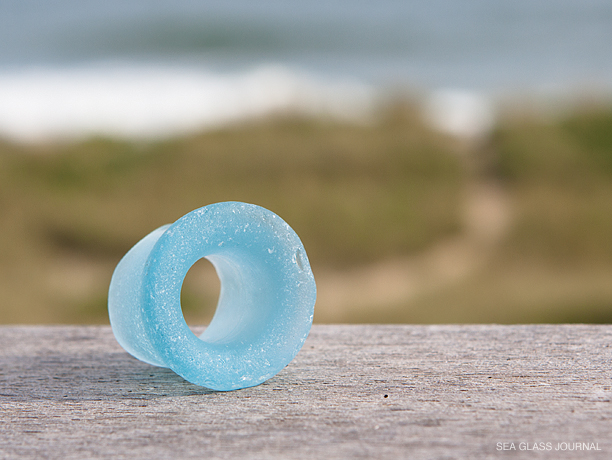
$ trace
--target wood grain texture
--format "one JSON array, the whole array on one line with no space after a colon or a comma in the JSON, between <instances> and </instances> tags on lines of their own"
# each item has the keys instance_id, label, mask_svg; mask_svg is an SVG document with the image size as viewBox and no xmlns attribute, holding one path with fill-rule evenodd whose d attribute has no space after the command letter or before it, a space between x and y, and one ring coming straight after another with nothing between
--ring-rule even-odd
<instances>
[{"instance_id":1,"label":"wood grain texture","mask_svg":"<svg viewBox=\"0 0 612 460\"><path fill-rule=\"evenodd\" d=\"M129 356L117 344L109 327L0 327L0 458L227 459L334 459L338 458L415 459L463 459L514 458L525 459L612 459L612 326L563 325L493 326L401 326L315 325L307 342L294 361L277 376L258 387L231 392L214 392L189 384L169 370L149 366ZM561 448L576 448L578 442L583 450L556 450L561 442ZM545 449L533 451L534 442Z\"/></svg>"}]
</instances>

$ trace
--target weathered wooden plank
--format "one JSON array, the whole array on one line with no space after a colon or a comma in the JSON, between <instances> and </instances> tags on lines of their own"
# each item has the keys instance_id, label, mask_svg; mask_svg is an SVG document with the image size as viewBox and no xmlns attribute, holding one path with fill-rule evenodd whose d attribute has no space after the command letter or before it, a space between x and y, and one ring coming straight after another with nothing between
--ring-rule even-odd
<instances>
[{"instance_id":1,"label":"weathered wooden plank","mask_svg":"<svg viewBox=\"0 0 612 460\"><path fill-rule=\"evenodd\" d=\"M563 325L495 326L315 326L299 356L276 377L258 387L227 393L213 392L187 383L169 370L149 366L130 357L117 344L109 327L0 327L0 458L189 458L266 459L403 458L418 459L555 458L612 458L612 326Z\"/></svg>"}]
</instances>

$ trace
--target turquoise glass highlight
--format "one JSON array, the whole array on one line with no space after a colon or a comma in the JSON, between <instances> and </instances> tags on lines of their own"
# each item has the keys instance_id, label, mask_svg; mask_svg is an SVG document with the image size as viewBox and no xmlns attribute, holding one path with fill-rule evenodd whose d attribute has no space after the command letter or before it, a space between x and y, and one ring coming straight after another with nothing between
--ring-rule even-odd
<instances>
[{"instance_id":1,"label":"turquoise glass highlight","mask_svg":"<svg viewBox=\"0 0 612 460\"><path fill-rule=\"evenodd\" d=\"M304 247L296 233L279 216L264 208L250 204L235 202L224 202L206 206L191 212L170 225L164 226L152 232L135 245L118 264L112 277L109 292L109 317L115 337L124 349L135 357L150 364L169 368L190 382L216 390L232 390L258 385L282 370L300 350L311 328L316 296L316 285ZM193 334L185 322L180 305L180 294L183 281L190 267L204 256L214 265L220 280L221 290L217 309L210 324L199 338Z\"/></svg>"}]
</instances>

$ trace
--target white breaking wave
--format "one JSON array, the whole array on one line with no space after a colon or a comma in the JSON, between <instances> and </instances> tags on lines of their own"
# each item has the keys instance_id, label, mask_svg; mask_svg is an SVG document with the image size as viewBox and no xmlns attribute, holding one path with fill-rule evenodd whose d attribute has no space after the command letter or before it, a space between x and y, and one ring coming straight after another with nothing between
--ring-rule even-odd
<instances>
[{"instance_id":1,"label":"white breaking wave","mask_svg":"<svg viewBox=\"0 0 612 460\"><path fill-rule=\"evenodd\" d=\"M433 93L426 102L424 109L426 119L432 127L444 133L460 137L470 138L483 136L489 132L495 123L495 115L493 106L486 98L476 93L459 90L440 90Z\"/></svg>"},{"instance_id":2,"label":"white breaking wave","mask_svg":"<svg viewBox=\"0 0 612 460\"><path fill-rule=\"evenodd\" d=\"M94 135L147 138L157 138L225 125L246 119L284 112L322 116L355 121L365 119L374 105L374 90L367 85L351 81L324 79L298 73L281 66L265 66L241 73L223 74L194 69L176 68L90 66L70 69L33 69L0 74L0 135L21 141L37 141L53 138L72 138Z\"/></svg>"}]
</instances>

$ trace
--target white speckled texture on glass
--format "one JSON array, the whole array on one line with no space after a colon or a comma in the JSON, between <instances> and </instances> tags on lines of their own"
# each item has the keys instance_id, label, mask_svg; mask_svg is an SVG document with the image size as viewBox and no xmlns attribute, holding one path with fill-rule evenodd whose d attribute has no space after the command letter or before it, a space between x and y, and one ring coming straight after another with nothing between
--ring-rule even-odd
<instances>
[{"instance_id":1,"label":"white speckled texture on glass","mask_svg":"<svg viewBox=\"0 0 612 460\"><path fill-rule=\"evenodd\" d=\"M109 316L114 335L123 348L138 359L154 365L168 367L192 383L216 390L226 391L258 385L276 374L292 360L301 348L311 328L316 296L316 285L304 247L296 233L278 216L265 208L240 202L215 203L193 211L171 224L153 231L134 246L118 264L112 278L109 291ZM200 337L194 335L185 322L180 305L180 294L183 281L190 267L198 260L205 257L214 265L221 282L221 289L218 306L212 321Z\"/></svg>"}]
</instances>

